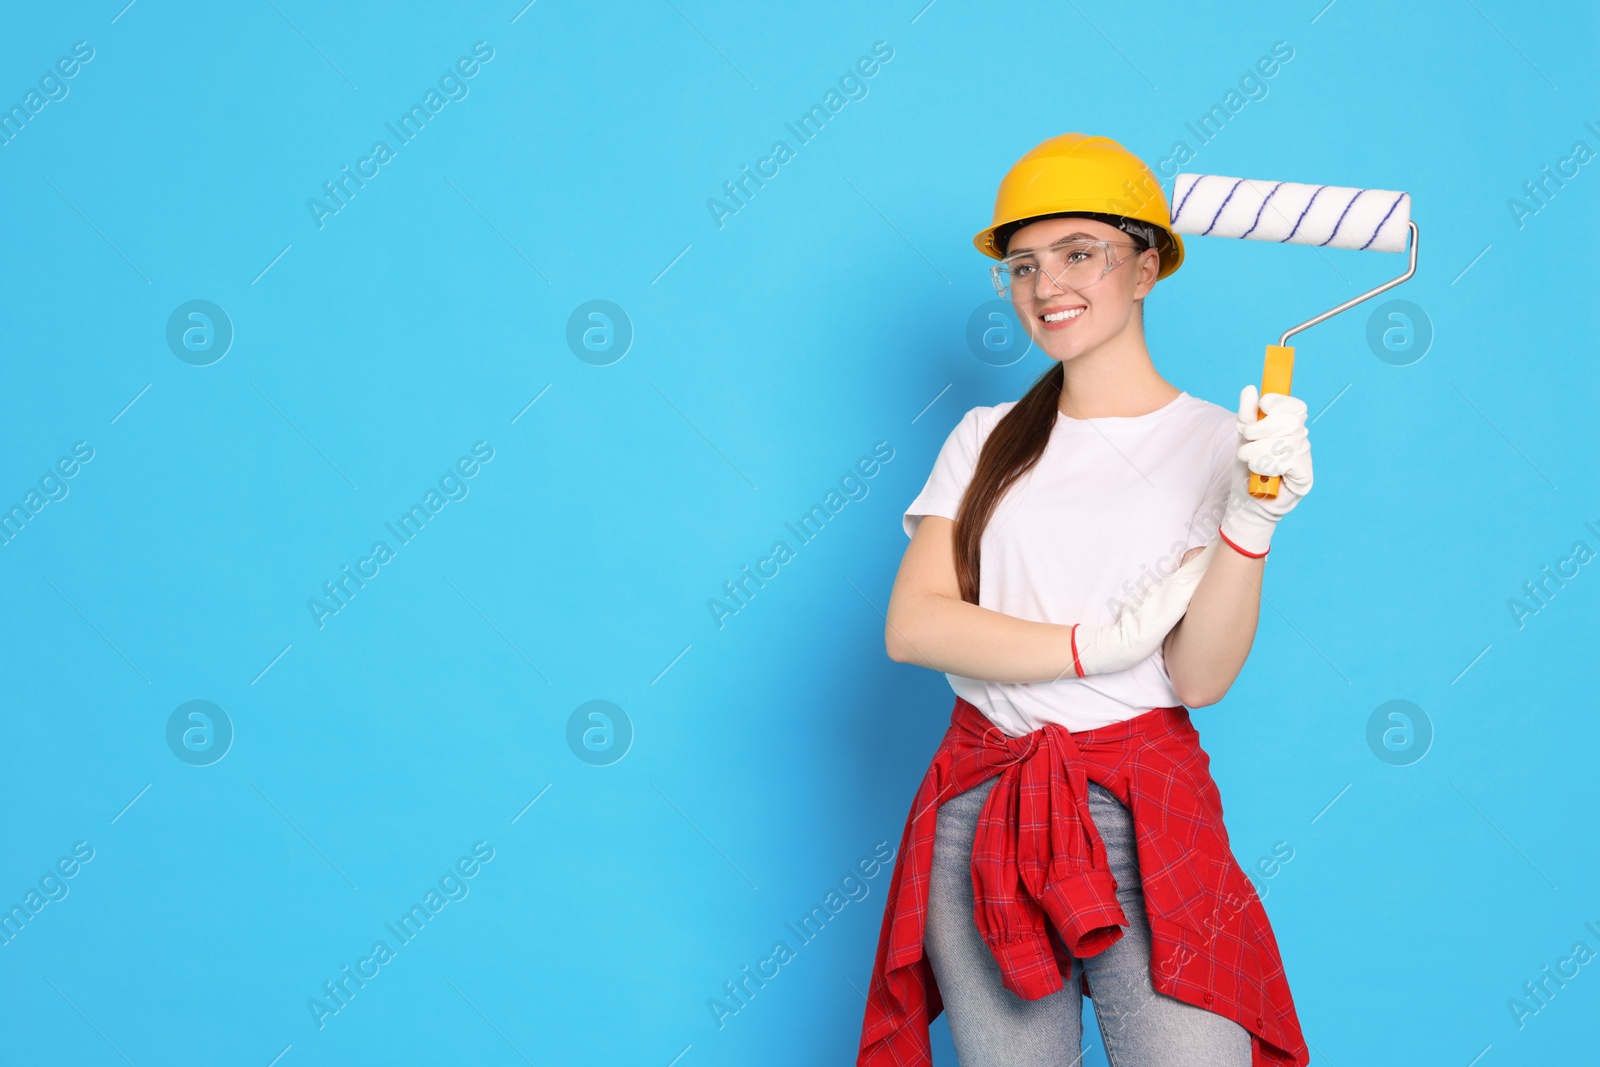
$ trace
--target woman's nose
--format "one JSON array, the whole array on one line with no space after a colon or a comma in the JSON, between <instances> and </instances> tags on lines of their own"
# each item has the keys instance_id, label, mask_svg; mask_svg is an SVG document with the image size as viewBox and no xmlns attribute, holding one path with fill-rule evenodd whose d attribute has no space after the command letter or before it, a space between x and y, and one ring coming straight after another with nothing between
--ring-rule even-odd
<instances>
[{"instance_id":1,"label":"woman's nose","mask_svg":"<svg viewBox=\"0 0 1600 1067\"><path fill-rule=\"evenodd\" d=\"M1045 266L1041 265L1035 275L1035 295L1042 297L1047 294L1057 294L1065 291L1065 287L1058 284L1053 276Z\"/></svg>"}]
</instances>

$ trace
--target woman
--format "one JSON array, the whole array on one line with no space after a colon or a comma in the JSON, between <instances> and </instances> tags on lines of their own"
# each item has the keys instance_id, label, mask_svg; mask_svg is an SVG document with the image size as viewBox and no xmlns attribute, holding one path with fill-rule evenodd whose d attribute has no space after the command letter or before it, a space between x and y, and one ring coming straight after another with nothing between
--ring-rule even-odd
<instances>
[{"instance_id":1,"label":"woman","mask_svg":"<svg viewBox=\"0 0 1600 1067\"><path fill-rule=\"evenodd\" d=\"M930 1064L926 1024L945 1010L962 1067L1075 1065L1081 1061L1081 995L1091 996L1113 1067L1303 1067L1309 1059L1267 915L1229 849L1219 796L1186 709L1220 701L1244 664L1257 626L1260 587L1272 531L1313 482L1303 402L1244 387L1236 413L1181 392L1152 365L1143 330L1143 299L1184 257L1158 182L1142 162L1111 139L1066 133L1026 154L1002 181L993 221L974 241L996 263L994 281L1051 365L1020 400L969 410L949 436L903 523L911 539L891 593L885 636L889 657L945 672L957 696L952 722L912 805L892 881L871 983L858 1065ZM1249 471L1281 478L1276 497L1250 496Z\"/></svg>"}]
</instances>

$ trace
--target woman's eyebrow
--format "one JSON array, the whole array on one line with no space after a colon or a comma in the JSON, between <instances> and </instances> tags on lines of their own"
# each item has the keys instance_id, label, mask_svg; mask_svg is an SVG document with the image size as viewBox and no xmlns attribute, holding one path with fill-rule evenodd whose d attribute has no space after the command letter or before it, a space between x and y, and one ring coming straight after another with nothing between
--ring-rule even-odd
<instances>
[{"instance_id":1,"label":"woman's eyebrow","mask_svg":"<svg viewBox=\"0 0 1600 1067\"><path fill-rule=\"evenodd\" d=\"M1092 240L1097 239L1093 234L1082 232L1075 232L1066 235L1051 242L1051 246L1075 239L1088 239ZM1037 250L1033 248L1021 248L1008 253L1008 259L1010 255L1029 253Z\"/></svg>"}]
</instances>

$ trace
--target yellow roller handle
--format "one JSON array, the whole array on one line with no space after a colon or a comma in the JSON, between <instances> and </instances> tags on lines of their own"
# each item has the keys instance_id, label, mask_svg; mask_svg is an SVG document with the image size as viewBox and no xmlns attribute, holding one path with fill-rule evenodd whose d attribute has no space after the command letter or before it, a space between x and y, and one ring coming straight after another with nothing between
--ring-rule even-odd
<instances>
[{"instance_id":1,"label":"yellow roller handle","mask_svg":"<svg viewBox=\"0 0 1600 1067\"><path fill-rule=\"evenodd\" d=\"M1290 394L1294 354L1294 346L1267 345L1260 393L1272 393ZM1248 492L1254 498L1272 498L1278 495L1280 476L1265 477L1252 471L1249 478ZM1265 417L1258 404L1257 419Z\"/></svg>"}]
</instances>

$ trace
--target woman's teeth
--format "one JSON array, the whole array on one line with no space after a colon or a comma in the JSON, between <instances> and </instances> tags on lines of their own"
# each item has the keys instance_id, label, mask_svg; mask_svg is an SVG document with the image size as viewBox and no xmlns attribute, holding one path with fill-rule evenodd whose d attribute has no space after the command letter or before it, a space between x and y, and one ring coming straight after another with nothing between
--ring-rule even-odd
<instances>
[{"instance_id":1,"label":"woman's teeth","mask_svg":"<svg viewBox=\"0 0 1600 1067\"><path fill-rule=\"evenodd\" d=\"M1083 312L1085 308L1080 307L1064 311L1047 314L1043 317L1045 322L1059 322L1074 318Z\"/></svg>"}]
</instances>

